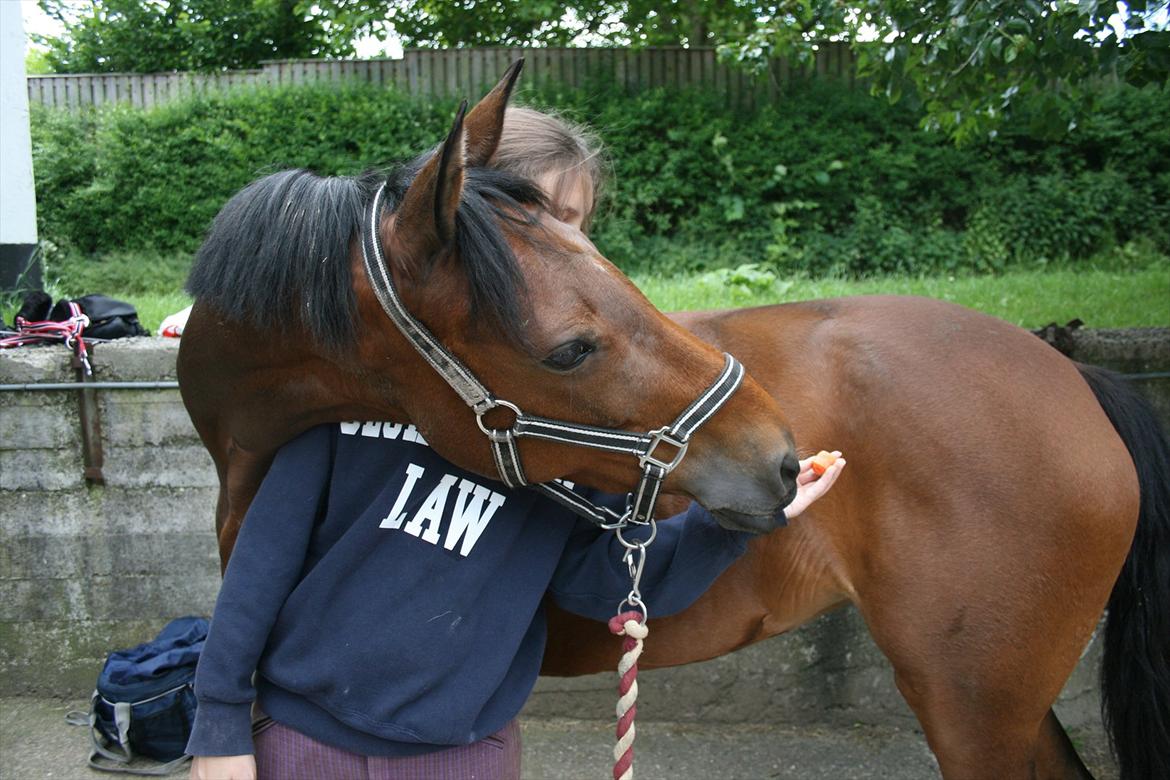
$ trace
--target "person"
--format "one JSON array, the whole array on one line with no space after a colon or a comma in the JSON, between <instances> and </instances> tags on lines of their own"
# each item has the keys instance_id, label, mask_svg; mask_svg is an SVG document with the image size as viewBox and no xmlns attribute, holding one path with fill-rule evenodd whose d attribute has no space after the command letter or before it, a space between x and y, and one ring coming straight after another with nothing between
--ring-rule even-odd
<instances>
[{"instance_id":1,"label":"person","mask_svg":"<svg viewBox=\"0 0 1170 780\"><path fill-rule=\"evenodd\" d=\"M526 177L536 183L548 197L550 215L588 234L598 199L602 197L606 180L607 162L603 146L594 132L585 126L573 123L555 114L513 105L507 109L500 141L491 161L492 166Z\"/></svg>"},{"instance_id":2,"label":"person","mask_svg":"<svg viewBox=\"0 0 1170 780\"><path fill-rule=\"evenodd\" d=\"M629 576L618 540L533 491L517 489L458 468L433 452L412 425L356 421L313 428L280 449L248 513L229 563L196 677L197 714L189 746L194 780L253 778L517 778L520 770L519 712L536 681L545 644L544 597L575 613L607 621L630 589ZM527 175L545 188L554 217L587 229L604 170L600 146L585 131L539 111L511 108L494 164ZM749 535L724 529L699 505L693 504L679 516L660 521L642 580L643 596L658 617L685 609L745 550ZM784 513L791 520L831 488L846 463L840 459L819 479L802 460L797 496ZM594 501L617 507L626 499L576 487Z\"/></svg>"}]
</instances>

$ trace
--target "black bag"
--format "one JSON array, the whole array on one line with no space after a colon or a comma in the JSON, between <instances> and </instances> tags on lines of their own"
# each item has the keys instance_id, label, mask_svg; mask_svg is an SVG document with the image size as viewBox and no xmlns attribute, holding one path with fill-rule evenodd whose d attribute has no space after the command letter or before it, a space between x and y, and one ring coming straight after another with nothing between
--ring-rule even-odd
<instances>
[{"instance_id":1,"label":"black bag","mask_svg":"<svg viewBox=\"0 0 1170 780\"><path fill-rule=\"evenodd\" d=\"M210 623L203 617L185 617L170 621L154 640L126 650L115 651L108 656L93 694L89 718L93 747L89 764L96 769L134 774L161 775L172 772L186 763L185 747L191 733L196 707L193 685L196 666ZM126 766L137 754L165 763L159 767L139 768Z\"/></svg>"},{"instance_id":2,"label":"black bag","mask_svg":"<svg viewBox=\"0 0 1170 780\"><path fill-rule=\"evenodd\" d=\"M39 322L46 321L63 322L70 319L69 303L76 303L90 320L82 335L86 338L106 340L128 337L150 335L140 324L136 310L132 304L99 294L90 294L73 300L61 299L54 305L51 298L47 293L37 290L25 294L22 306L16 316L29 322Z\"/></svg>"},{"instance_id":3,"label":"black bag","mask_svg":"<svg viewBox=\"0 0 1170 780\"><path fill-rule=\"evenodd\" d=\"M90 324L84 331L83 337L97 339L114 339L126 337L150 335L139 322L136 310L131 304L99 294L91 294L73 300L90 319ZM60 321L69 318L65 300L61 300L52 310L49 319Z\"/></svg>"}]
</instances>

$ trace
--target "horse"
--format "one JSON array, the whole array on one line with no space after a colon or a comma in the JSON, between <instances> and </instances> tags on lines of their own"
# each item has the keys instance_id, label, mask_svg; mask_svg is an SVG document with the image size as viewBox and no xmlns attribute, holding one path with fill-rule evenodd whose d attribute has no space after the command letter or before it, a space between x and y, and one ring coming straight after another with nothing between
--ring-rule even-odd
<instances>
[{"instance_id":1,"label":"horse","mask_svg":"<svg viewBox=\"0 0 1170 780\"><path fill-rule=\"evenodd\" d=\"M408 307L433 328L443 344L523 403L552 412L569 409L591 424L639 427L661 423L661 408L679 409L714 372L720 349L733 353L752 377L691 447L710 474L678 471L663 484L664 493L725 509L725 522L759 531L791 486L776 476L792 453L792 440L844 450L851 465L832 492L791 525L760 536L699 602L678 615L658 619L640 664L654 668L708 659L792 629L829 610L853 603L894 670L898 688L916 714L946 779L1091 777L1050 708L1106 608L1103 710L1124 779L1170 777L1170 448L1149 406L1114 374L1074 363L1025 330L961 307L920 297L865 297L658 317L645 300L591 249L587 239L548 224L538 195L515 194L483 172L514 72L469 114L462 195L432 184L451 141L421 166L397 209L382 220L380 234ZM289 312L353 294L356 347L346 352L333 329L295 325L289 338L274 313L267 319L248 318L259 297L234 305L193 274L196 302L178 356L182 396L220 474L217 516L221 560L226 561L244 513L277 446L313 424L361 419L413 422L446 458L491 477L496 473L487 447L468 446L469 413L382 315L356 260L355 225L339 219L325 230L353 271L314 288L304 276L276 295ZM537 325L543 350L518 351L496 332L512 322L471 298L483 280L460 234L461 260L441 251L434 233L451 235L451 215L486 210L504 223L537 317L563 323L566 305L589 326ZM604 628L552 609L543 674L579 675L611 668L614 641ZM633 483L625 462L528 439L517 446L534 479L572 478L605 490L626 491ZM630 373L606 370L596 382L560 383L560 375L537 367L543 354L576 341L604 344ZM285 253L320 238L302 232L286 238L241 237L228 229L231 244ZM259 296L268 295L259 284L227 284ZM727 497L747 485L747 506ZM411 194L425 184L427 209Z\"/></svg>"},{"instance_id":2,"label":"horse","mask_svg":"<svg viewBox=\"0 0 1170 780\"><path fill-rule=\"evenodd\" d=\"M407 420L433 449L460 467L492 476L506 459L512 481L551 488L556 479L625 493L633 476L642 476L648 497L663 489L694 495L727 528L762 533L783 524L783 508L796 494L797 461L792 437L778 404L730 358L667 319L577 231L548 216L544 196L533 182L485 167L501 136L506 104L520 70L519 61L470 113L462 105L441 147L387 174L326 178L304 171L288 171L261 178L237 193L217 215L193 265L187 286L196 299L176 361L181 396L197 431L211 454L221 483L216 523L222 561L227 560L245 513L277 448L291 436L321 423L343 419ZM387 316L390 298L405 312L411 340ZM559 443L568 436L587 446L568 448ZM445 379L432 368L441 363L454 374ZM368 247L356 241L368 221ZM518 453L512 435L529 434ZM568 413L571 424L548 419Z\"/></svg>"},{"instance_id":3,"label":"horse","mask_svg":"<svg viewBox=\"0 0 1170 780\"><path fill-rule=\"evenodd\" d=\"M674 319L705 340L741 357L746 367L783 405L798 441L830 443L848 455L850 468L832 491L790 526L760 538L692 607L677 615L657 619L639 665L651 669L707 660L802 625L819 615L851 603L858 608L875 642L894 667L896 686L916 715L945 778L1091 778L1051 708L1108 605L1101 681L1103 710L1122 778L1170 778L1170 447L1151 406L1120 378L1102 369L1074 363L1021 327L952 304L915 297L871 296L726 311L679 313ZM612 636L549 604L549 642L542 674L570 677L612 667Z\"/></svg>"}]
</instances>

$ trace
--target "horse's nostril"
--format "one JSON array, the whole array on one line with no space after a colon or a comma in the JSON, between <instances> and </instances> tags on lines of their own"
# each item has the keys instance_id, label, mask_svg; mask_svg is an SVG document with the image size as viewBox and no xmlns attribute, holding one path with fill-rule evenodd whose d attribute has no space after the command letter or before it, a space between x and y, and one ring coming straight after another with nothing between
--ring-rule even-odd
<instances>
[{"instance_id":1,"label":"horse's nostril","mask_svg":"<svg viewBox=\"0 0 1170 780\"><path fill-rule=\"evenodd\" d=\"M783 481L791 481L794 486L800 470L799 461L793 453L787 453L781 462L780 471Z\"/></svg>"}]
</instances>

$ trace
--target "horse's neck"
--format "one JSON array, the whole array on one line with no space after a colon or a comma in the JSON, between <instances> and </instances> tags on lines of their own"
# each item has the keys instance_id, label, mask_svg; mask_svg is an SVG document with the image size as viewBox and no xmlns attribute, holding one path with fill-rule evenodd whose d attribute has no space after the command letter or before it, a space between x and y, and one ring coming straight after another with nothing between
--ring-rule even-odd
<instances>
[{"instance_id":1,"label":"horse's neck","mask_svg":"<svg viewBox=\"0 0 1170 780\"><path fill-rule=\"evenodd\" d=\"M225 330L200 327L184 335L180 365L185 401L197 429L217 432L211 438L251 452L273 451L302 432L320 424L356 420L371 421L410 422L396 400L396 387L384 377L372 382L358 367L355 359L312 346L307 340L294 334L276 340L241 327L228 334Z\"/></svg>"}]
</instances>

